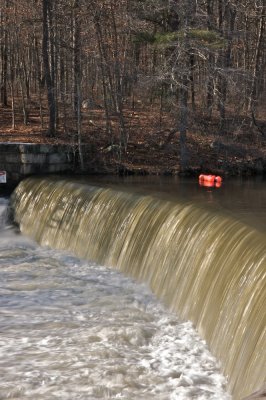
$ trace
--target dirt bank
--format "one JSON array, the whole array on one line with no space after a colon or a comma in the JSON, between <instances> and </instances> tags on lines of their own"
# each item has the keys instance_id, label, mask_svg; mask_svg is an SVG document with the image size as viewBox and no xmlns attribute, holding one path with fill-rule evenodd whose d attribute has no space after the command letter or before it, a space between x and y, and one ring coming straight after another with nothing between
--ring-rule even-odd
<instances>
[{"instance_id":1,"label":"dirt bank","mask_svg":"<svg viewBox=\"0 0 266 400\"><path fill-rule=\"evenodd\" d=\"M113 115L111 121L111 134L106 133L105 115L102 109L83 111L82 138L85 171L92 173L176 175L180 173L180 161L179 132L172 116L168 113L160 113L155 109L143 109L133 111L126 109L124 113L128 137L126 149L121 152L119 146L120 137L118 116ZM219 134L219 124L214 117L210 120L199 114L193 119L197 122L188 127L187 137L188 161L187 174L195 175L201 172L212 173L223 175L249 175L266 173L266 136L260 128L264 129L265 121L259 121L259 128L253 124L251 119L244 117L238 120L228 117L227 130L223 135ZM72 131L65 132L62 128L58 130L56 137L51 138L46 135L46 129L40 127L37 109L30 117L27 127L18 119L14 130L10 128L10 117L11 109L1 107L0 142L52 143L57 144L66 143L71 144L76 155L76 170L78 171L77 137Z\"/></svg>"}]
</instances>

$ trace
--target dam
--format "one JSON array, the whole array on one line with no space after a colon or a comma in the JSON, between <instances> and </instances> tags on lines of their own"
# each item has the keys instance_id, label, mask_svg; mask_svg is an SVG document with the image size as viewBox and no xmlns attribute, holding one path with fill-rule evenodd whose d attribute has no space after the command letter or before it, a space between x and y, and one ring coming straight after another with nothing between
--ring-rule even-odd
<instances>
[{"instance_id":1,"label":"dam","mask_svg":"<svg viewBox=\"0 0 266 400\"><path fill-rule=\"evenodd\" d=\"M220 364L220 369L227 380L227 390L234 400L239 400L264 387L266 379L266 315L265 311L266 297L266 237L263 224L256 226L210 205L164 195L158 195L111 185L79 182L71 179L65 180L53 178L28 178L19 184L12 195L11 203L14 220L25 237L38 243L43 248L69 252L81 260L87 260L100 266L106 266L116 273L122 273L127 287L126 277L131 277L141 287L147 285L164 306L183 323L192 324ZM183 378L186 382L176 396L158 395L159 399L175 398L180 399L198 398L203 399L230 399L229 394L212 392L210 372L201 374L201 385L190 392L182 391L193 379L191 374L183 375L177 372L166 379L176 379L177 387ZM154 398L155 394L144 393L139 397L132 395L123 398ZM98 398L116 398L111 391ZM175 360L176 349L165 358ZM185 324L182 328L184 336L187 328ZM163 346L160 350L162 359L164 353ZM143 336L152 335L152 329ZM99 340L95 331L93 340ZM216 382L217 387L225 385ZM20 245L20 253L25 250Z\"/></svg>"}]
</instances>

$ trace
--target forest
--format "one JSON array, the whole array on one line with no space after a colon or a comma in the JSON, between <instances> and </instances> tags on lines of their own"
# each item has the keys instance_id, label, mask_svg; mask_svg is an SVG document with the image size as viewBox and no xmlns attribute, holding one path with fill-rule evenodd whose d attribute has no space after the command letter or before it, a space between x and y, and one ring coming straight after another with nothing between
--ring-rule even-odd
<instances>
[{"instance_id":1,"label":"forest","mask_svg":"<svg viewBox=\"0 0 266 400\"><path fill-rule=\"evenodd\" d=\"M110 171L119 170L135 172L174 174L183 171L217 170L223 172L266 171L265 132L266 123L265 96L266 79L265 30L266 0L36 0L0 0L1 8L0 47L0 141L67 142L73 146L79 168Z\"/></svg>"}]
</instances>

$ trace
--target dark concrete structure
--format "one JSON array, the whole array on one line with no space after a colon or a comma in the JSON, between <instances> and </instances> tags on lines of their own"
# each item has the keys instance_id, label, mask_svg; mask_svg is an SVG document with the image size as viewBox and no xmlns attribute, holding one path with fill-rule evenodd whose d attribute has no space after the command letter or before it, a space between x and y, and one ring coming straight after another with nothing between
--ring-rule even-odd
<instances>
[{"instance_id":1,"label":"dark concrete structure","mask_svg":"<svg viewBox=\"0 0 266 400\"><path fill-rule=\"evenodd\" d=\"M69 145L56 145L44 144L22 143L0 143L0 171L6 171L7 183L0 183L0 188L7 187L14 187L20 180L29 175L66 172L73 170L73 148Z\"/></svg>"}]
</instances>

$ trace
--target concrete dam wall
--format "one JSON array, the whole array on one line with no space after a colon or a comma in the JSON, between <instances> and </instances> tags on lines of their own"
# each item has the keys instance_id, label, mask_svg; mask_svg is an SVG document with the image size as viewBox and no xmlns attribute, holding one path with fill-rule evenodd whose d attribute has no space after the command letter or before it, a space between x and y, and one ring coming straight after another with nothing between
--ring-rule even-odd
<instances>
[{"instance_id":1,"label":"concrete dam wall","mask_svg":"<svg viewBox=\"0 0 266 400\"><path fill-rule=\"evenodd\" d=\"M66 172L73 170L73 148L69 145L34 144L32 143L0 143L0 171L6 171L6 184L0 184L3 186L11 187L17 184L20 180L29 175Z\"/></svg>"}]
</instances>

